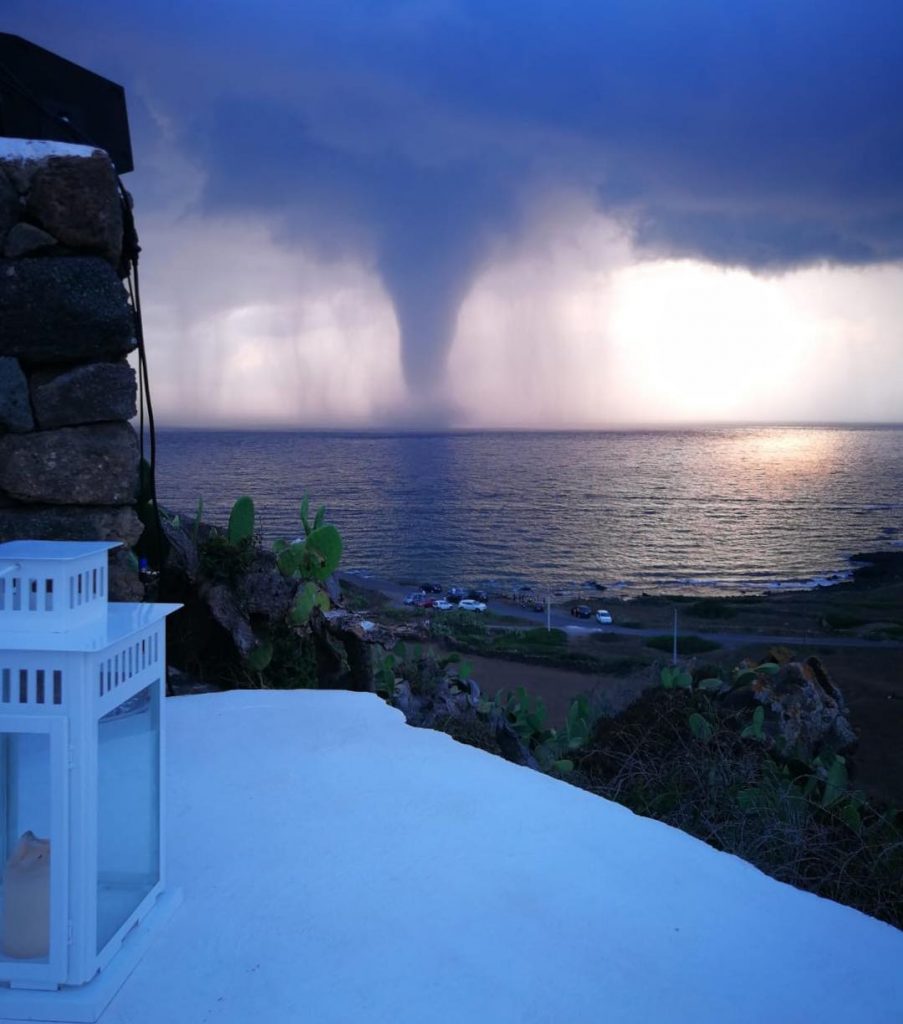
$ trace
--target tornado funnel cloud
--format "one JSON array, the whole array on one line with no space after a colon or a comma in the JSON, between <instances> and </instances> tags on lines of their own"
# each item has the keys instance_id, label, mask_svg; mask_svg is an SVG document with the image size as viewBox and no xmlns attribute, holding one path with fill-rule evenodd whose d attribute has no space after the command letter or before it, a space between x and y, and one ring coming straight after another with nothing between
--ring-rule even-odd
<instances>
[{"instance_id":1,"label":"tornado funnel cloud","mask_svg":"<svg viewBox=\"0 0 903 1024\"><path fill-rule=\"evenodd\" d=\"M439 397L444 385L448 357L455 335L459 310L479 270L482 247L480 225L469 224L467 232L427 231L395 239L391 248L384 249L379 268L383 282L393 302L400 336L402 369L410 398L417 403Z\"/></svg>"},{"instance_id":2,"label":"tornado funnel cloud","mask_svg":"<svg viewBox=\"0 0 903 1024\"><path fill-rule=\"evenodd\" d=\"M448 355L454 338L459 302L457 292L452 296L435 287L425 287L421 289L405 289L403 293L395 292L393 296L400 335L402 367L408 391L413 396L431 396L440 389L444 380Z\"/></svg>"}]
</instances>

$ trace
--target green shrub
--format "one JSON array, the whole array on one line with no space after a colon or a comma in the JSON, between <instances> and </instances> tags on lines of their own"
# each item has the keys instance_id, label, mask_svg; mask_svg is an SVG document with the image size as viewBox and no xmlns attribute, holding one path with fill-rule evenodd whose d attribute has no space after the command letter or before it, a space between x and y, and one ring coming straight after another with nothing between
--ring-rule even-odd
<instances>
[{"instance_id":1,"label":"green shrub","mask_svg":"<svg viewBox=\"0 0 903 1024\"><path fill-rule=\"evenodd\" d=\"M721 645L711 640L691 634L678 635L677 649L679 655L691 655L705 653L718 649ZM660 635L649 638L644 646L660 651L669 652L673 651L673 635Z\"/></svg>"},{"instance_id":2,"label":"green shrub","mask_svg":"<svg viewBox=\"0 0 903 1024\"><path fill-rule=\"evenodd\" d=\"M625 656L618 658L611 658L601 659L597 661L596 669L600 674L616 676L626 676L649 666L643 658Z\"/></svg>"},{"instance_id":3,"label":"green shrub","mask_svg":"<svg viewBox=\"0 0 903 1024\"><path fill-rule=\"evenodd\" d=\"M736 617L737 610L721 599L711 598L706 598L689 605L686 609L686 613L695 617L710 620L724 620Z\"/></svg>"},{"instance_id":4,"label":"green shrub","mask_svg":"<svg viewBox=\"0 0 903 1024\"><path fill-rule=\"evenodd\" d=\"M511 646L524 649L537 648L544 649L566 647L568 642L567 634L561 629L547 630L539 626L522 631L513 631L497 634L496 639L496 645L500 647Z\"/></svg>"},{"instance_id":5,"label":"green shrub","mask_svg":"<svg viewBox=\"0 0 903 1024\"><path fill-rule=\"evenodd\" d=\"M867 621L863 619L859 616L842 611L831 611L824 614L822 620L822 625L828 628L839 630L855 628L865 625Z\"/></svg>"},{"instance_id":6,"label":"green shrub","mask_svg":"<svg viewBox=\"0 0 903 1024\"><path fill-rule=\"evenodd\" d=\"M210 534L198 547L200 574L210 582L224 584L231 587L235 587L251 565L254 555L254 549L251 541L245 541L237 545L230 542L227 536L218 532Z\"/></svg>"},{"instance_id":7,"label":"green shrub","mask_svg":"<svg viewBox=\"0 0 903 1024\"><path fill-rule=\"evenodd\" d=\"M600 631L596 631L589 635L592 643L607 644L623 642L624 637L616 633Z\"/></svg>"}]
</instances>

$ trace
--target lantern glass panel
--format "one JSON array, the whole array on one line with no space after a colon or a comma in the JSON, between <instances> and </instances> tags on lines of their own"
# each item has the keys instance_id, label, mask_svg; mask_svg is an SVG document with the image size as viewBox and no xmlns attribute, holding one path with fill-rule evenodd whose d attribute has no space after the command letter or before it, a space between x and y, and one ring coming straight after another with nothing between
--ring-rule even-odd
<instances>
[{"instance_id":1,"label":"lantern glass panel","mask_svg":"<svg viewBox=\"0 0 903 1024\"><path fill-rule=\"evenodd\" d=\"M46 733L26 733L4 732L0 734L0 893L0 959L48 963L50 953L51 833L51 737Z\"/></svg>"},{"instance_id":2,"label":"lantern glass panel","mask_svg":"<svg viewBox=\"0 0 903 1024\"><path fill-rule=\"evenodd\" d=\"M143 690L98 720L98 835L97 952L101 951L160 880L160 760L159 681Z\"/></svg>"}]
</instances>

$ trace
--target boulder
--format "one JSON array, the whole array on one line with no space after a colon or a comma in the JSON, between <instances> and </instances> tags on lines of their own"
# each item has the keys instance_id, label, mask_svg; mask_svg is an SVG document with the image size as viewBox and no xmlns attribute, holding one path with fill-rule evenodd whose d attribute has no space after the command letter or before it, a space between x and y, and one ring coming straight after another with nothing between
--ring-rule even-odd
<instances>
[{"instance_id":1,"label":"boulder","mask_svg":"<svg viewBox=\"0 0 903 1024\"><path fill-rule=\"evenodd\" d=\"M41 506L20 505L0 508L0 542L17 539L61 540L119 540L132 547L142 535L143 527L134 509L128 506L103 507L97 506Z\"/></svg>"},{"instance_id":2,"label":"boulder","mask_svg":"<svg viewBox=\"0 0 903 1024\"><path fill-rule=\"evenodd\" d=\"M116 268L120 260L123 231L121 204L115 170L107 154L97 149L89 156L52 156L40 162L32 176L26 202L27 216L66 246L83 251L95 252Z\"/></svg>"},{"instance_id":3,"label":"boulder","mask_svg":"<svg viewBox=\"0 0 903 1024\"><path fill-rule=\"evenodd\" d=\"M764 733L779 753L810 762L821 754L844 753L854 749L858 738L849 721L849 712L841 693L817 658L811 657L804 662L785 663L775 675L760 674L750 683L733 690L723 698L724 706L739 708L761 705L765 708Z\"/></svg>"},{"instance_id":4,"label":"boulder","mask_svg":"<svg viewBox=\"0 0 903 1024\"><path fill-rule=\"evenodd\" d=\"M67 505L119 505L135 502L138 486L139 452L135 431L125 423L63 428L26 434L9 434L0 438L0 489L20 501Z\"/></svg>"},{"instance_id":5,"label":"boulder","mask_svg":"<svg viewBox=\"0 0 903 1024\"><path fill-rule=\"evenodd\" d=\"M11 228L3 245L3 257L13 259L50 249L57 245L57 241L54 237L35 225L20 221Z\"/></svg>"},{"instance_id":6,"label":"boulder","mask_svg":"<svg viewBox=\"0 0 903 1024\"><path fill-rule=\"evenodd\" d=\"M241 579L238 589L238 599L249 615L259 615L270 621L279 621L287 616L299 584L297 580L288 579L275 569L259 569L253 568Z\"/></svg>"},{"instance_id":7,"label":"boulder","mask_svg":"<svg viewBox=\"0 0 903 1024\"><path fill-rule=\"evenodd\" d=\"M326 642L332 641L340 645L347 655L348 670L342 686L355 691L372 692L376 690L374 651L380 656L384 655L386 650L394 646L399 637L396 631L370 622L358 615L341 609L333 609L328 612L311 616L311 627L315 637L320 637Z\"/></svg>"},{"instance_id":8,"label":"boulder","mask_svg":"<svg viewBox=\"0 0 903 1024\"><path fill-rule=\"evenodd\" d=\"M248 619L239 604L233 591L225 584L209 584L205 583L200 586L198 593L213 619L231 638L237 652L242 658L246 658L258 643Z\"/></svg>"},{"instance_id":9,"label":"boulder","mask_svg":"<svg viewBox=\"0 0 903 1024\"><path fill-rule=\"evenodd\" d=\"M409 724L420 727L431 728L446 722L451 718L464 719L475 717L480 698L480 688L474 680L461 680L454 676L446 676L426 691L416 692L412 689L411 683L405 679L397 680L391 701L394 706L401 710Z\"/></svg>"},{"instance_id":10,"label":"boulder","mask_svg":"<svg viewBox=\"0 0 903 1024\"><path fill-rule=\"evenodd\" d=\"M38 426L42 429L115 420L129 420L136 415L137 384L135 370L123 359L117 362L99 362L80 365L60 372L34 374L31 379L31 398Z\"/></svg>"},{"instance_id":11,"label":"boulder","mask_svg":"<svg viewBox=\"0 0 903 1024\"><path fill-rule=\"evenodd\" d=\"M133 312L118 276L108 263L97 257L49 257L14 261L0 260L0 355L17 356L28 362L68 364L90 360L117 359L135 348Z\"/></svg>"},{"instance_id":12,"label":"boulder","mask_svg":"<svg viewBox=\"0 0 903 1024\"><path fill-rule=\"evenodd\" d=\"M540 766L527 744L511 726L501 709L495 709L490 715L490 727L502 756L513 763L536 770L540 770Z\"/></svg>"},{"instance_id":13,"label":"boulder","mask_svg":"<svg viewBox=\"0 0 903 1024\"><path fill-rule=\"evenodd\" d=\"M34 429L34 424L31 407L29 401L27 381L18 361L12 357L0 357L0 431L25 432Z\"/></svg>"}]
</instances>

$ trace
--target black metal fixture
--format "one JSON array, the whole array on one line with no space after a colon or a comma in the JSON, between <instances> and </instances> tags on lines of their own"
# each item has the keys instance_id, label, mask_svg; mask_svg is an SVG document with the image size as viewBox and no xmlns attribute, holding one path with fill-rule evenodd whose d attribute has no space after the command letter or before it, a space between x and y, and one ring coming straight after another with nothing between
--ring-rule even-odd
<instances>
[{"instance_id":1,"label":"black metal fixture","mask_svg":"<svg viewBox=\"0 0 903 1024\"><path fill-rule=\"evenodd\" d=\"M0 33L0 136L29 139L43 139L97 146L107 151L119 175L134 170L124 90L122 86L20 37L9 33Z\"/></svg>"}]
</instances>

